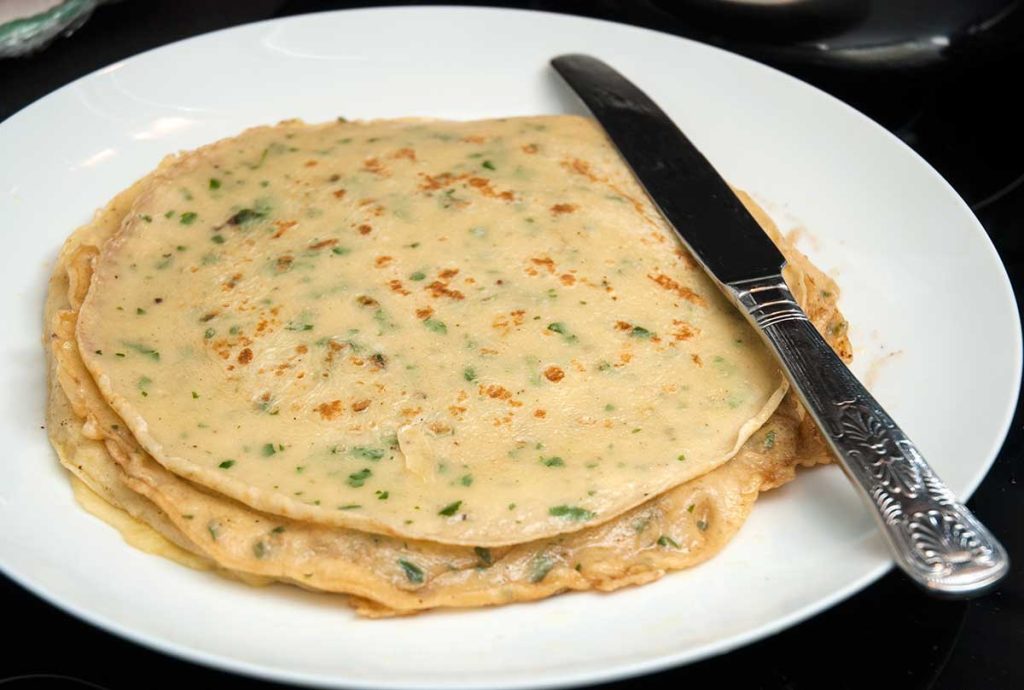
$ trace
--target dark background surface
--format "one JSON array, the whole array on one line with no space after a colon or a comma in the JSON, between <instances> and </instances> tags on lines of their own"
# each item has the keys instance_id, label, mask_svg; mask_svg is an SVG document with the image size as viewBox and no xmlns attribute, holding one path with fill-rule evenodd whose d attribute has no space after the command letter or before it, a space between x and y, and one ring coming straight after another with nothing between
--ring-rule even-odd
<instances>
[{"instance_id":1,"label":"dark background surface","mask_svg":"<svg viewBox=\"0 0 1024 690\"><path fill-rule=\"evenodd\" d=\"M486 2L485 4L566 12L637 24L725 46L787 71L845 100L896 133L938 169L974 209L1002 257L1019 296L1024 278L1024 108L1020 96L1024 71L1024 12L1017 2L825 1L804 3L821 12L753 15L737 11L723 16L713 0L694 0L678 5L662 0ZM1024 464L1024 416L1020 405L1001 455L968 505L1003 541L1015 563L1008 579L995 591L971 602L945 602L927 598L895 572L846 602L798 626L730 654L650 677L605 686L618 690L655 682L681 687L728 687L786 689L890 687L939 690L1024 688ZM251 21L327 9L401 3L315 2L311 0L177 1L135 0L103 5L81 29L31 57L0 61L0 121L51 91L112 62L182 38ZM0 656L0 681L39 674L63 675L117 690L148 684L227 688L283 688L205 669L137 647L62 613L0 576L0 601L7 629L16 631ZM8 686L59 687L53 679L26 680Z\"/></svg>"}]
</instances>

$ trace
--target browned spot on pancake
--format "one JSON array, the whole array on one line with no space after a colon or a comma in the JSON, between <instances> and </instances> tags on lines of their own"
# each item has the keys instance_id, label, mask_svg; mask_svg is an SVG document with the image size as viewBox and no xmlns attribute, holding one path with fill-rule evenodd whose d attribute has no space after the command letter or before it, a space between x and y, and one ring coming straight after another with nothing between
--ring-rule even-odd
<instances>
[{"instance_id":1,"label":"browned spot on pancake","mask_svg":"<svg viewBox=\"0 0 1024 690\"><path fill-rule=\"evenodd\" d=\"M487 139L483 136L479 135L468 135L464 137L460 140L466 143L482 144L486 143Z\"/></svg>"},{"instance_id":2,"label":"browned spot on pancake","mask_svg":"<svg viewBox=\"0 0 1024 690\"><path fill-rule=\"evenodd\" d=\"M335 245L339 242L335 239L326 239L309 245L309 248L315 250Z\"/></svg>"},{"instance_id":3,"label":"browned spot on pancake","mask_svg":"<svg viewBox=\"0 0 1024 690\"><path fill-rule=\"evenodd\" d=\"M513 201L515 197L513 192L509 191L499 192L495 190L491 183L487 178L477 177L470 177L467 183L486 197L493 198L498 198L507 201Z\"/></svg>"},{"instance_id":4,"label":"browned spot on pancake","mask_svg":"<svg viewBox=\"0 0 1024 690\"><path fill-rule=\"evenodd\" d=\"M352 404L352 410L356 412L361 412L368 408L371 403L370 399L363 399L358 401L357 401Z\"/></svg>"},{"instance_id":5,"label":"browned spot on pancake","mask_svg":"<svg viewBox=\"0 0 1024 690\"><path fill-rule=\"evenodd\" d=\"M545 418L547 414L545 409L535 409L533 413L533 416L539 418Z\"/></svg>"},{"instance_id":6,"label":"browned spot on pancake","mask_svg":"<svg viewBox=\"0 0 1024 690\"><path fill-rule=\"evenodd\" d=\"M393 279L388 282L389 286L392 291L404 296L410 294L408 290L404 289L403 285L401 281L397 279Z\"/></svg>"},{"instance_id":7,"label":"browned spot on pancake","mask_svg":"<svg viewBox=\"0 0 1024 690\"><path fill-rule=\"evenodd\" d=\"M670 277L664 274L646 276L664 289L669 290L674 292L684 299L700 306L706 306L706 300L691 289L682 285Z\"/></svg>"},{"instance_id":8,"label":"browned spot on pancake","mask_svg":"<svg viewBox=\"0 0 1024 690\"><path fill-rule=\"evenodd\" d=\"M369 234L373 229L371 225L367 224L360 224L357 228L360 234L365 235Z\"/></svg>"},{"instance_id":9,"label":"browned spot on pancake","mask_svg":"<svg viewBox=\"0 0 1024 690\"><path fill-rule=\"evenodd\" d=\"M430 317L434 312L433 308L429 307L424 308L420 308L415 311L416 316L421 319L426 319Z\"/></svg>"},{"instance_id":10,"label":"browned spot on pancake","mask_svg":"<svg viewBox=\"0 0 1024 690\"><path fill-rule=\"evenodd\" d=\"M299 354L304 354L308 352L308 346L301 344L295 347L296 351Z\"/></svg>"},{"instance_id":11,"label":"browned spot on pancake","mask_svg":"<svg viewBox=\"0 0 1024 690\"><path fill-rule=\"evenodd\" d=\"M323 403L316 407L316 411L320 414L321 418L325 420L331 420L336 418L342 414L342 404L341 400L334 400L332 401Z\"/></svg>"},{"instance_id":12,"label":"browned spot on pancake","mask_svg":"<svg viewBox=\"0 0 1024 690\"><path fill-rule=\"evenodd\" d=\"M494 384L491 384L486 386L480 386L480 392L494 399L507 400L512 397L512 392L502 386Z\"/></svg>"},{"instance_id":13,"label":"browned spot on pancake","mask_svg":"<svg viewBox=\"0 0 1024 690\"><path fill-rule=\"evenodd\" d=\"M425 287L424 289L430 292L433 297L447 297L454 300L460 300L464 299L464 295L461 291L449 288L446 284L440 281L434 281Z\"/></svg>"},{"instance_id":14,"label":"browned spot on pancake","mask_svg":"<svg viewBox=\"0 0 1024 690\"><path fill-rule=\"evenodd\" d=\"M420 189L426 191L435 191L449 186L468 177L468 174L452 175L454 174L446 172L438 175L430 175L426 173L420 173L423 180L420 184Z\"/></svg>"},{"instance_id":15,"label":"browned spot on pancake","mask_svg":"<svg viewBox=\"0 0 1024 690\"><path fill-rule=\"evenodd\" d=\"M448 410L450 414L458 419L461 419L467 408L461 406L457 406L453 405L448 407Z\"/></svg>"},{"instance_id":16,"label":"browned spot on pancake","mask_svg":"<svg viewBox=\"0 0 1024 690\"><path fill-rule=\"evenodd\" d=\"M252 350L249 348L244 348L239 354L237 358L238 363L244 365L248 364L252 361L254 356Z\"/></svg>"},{"instance_id":17,"label":"browned spot on pancake","mask_svg":"<svg viewBox=\"0 0 1024 690\"><path fill-rule=\"evenodd\" d=\"M642 202L620 188L605 177L599 175L594 172L588 162L580 159L568 159L561 161L560 165L567 170L576 174L582 175L592 182L604 184L613 192L617 195L629 201L633 206L635 210L645 218L649 218L647 211Z\"/></svg>"},{"instance_id":18,"label":"browned spot on pancake","mask_svg":"<svg viewBox=\"0 0 1024 690\"><path fill-rule=\"evenodd\" d=\"M357 303L362 306L373 307L380 307L379 302L375 299L371 297L365 295L361 295L356 298Z\"/></svg>"},{"instance_id":19,"label":"browned spot on pancake","mask_svg":"<svg viewBox=\"0 0 1024 690\"><path fill-rule=\"evenodd\" d=\"M532 143L521 146L521 150L525 153L530 154L534 154L538 152L539 148L537 144Z\"/></svg>"},{"instance_id":20,"label":"browned spot on pancake","mask_svg":"<svg viewBox=\"0 0 1024 690\"><path fill-rule=\"evenodd\" d=\"M376 267L379 268L385 267L393 261L393 257L384 255L386 256L377 256L374 263Z\"/></svg>"},{"instance_id":21,"label":"browned spot on pancake","mask_svg":"<svg viewBox=\"0 0 1024 690\"><path fill-rule=\"evenodd\" d=\"M447 282L452 278L459 273L459 269L455 268L443 269L439 274L439 278Z\"/></svg>"},{"instance_id":22,"label":"browned spot on pancake","mask_svg":"<svg viewBox=\"0 0 1024 690\"><path fill-rule=\"evenodd\" d=\"M622 331L626 331L630 330L633 326L629 322L621 321L617 321L615 325L616 329Z\"/></svg>"},{"instance_id":23,"label":"browned spot on pancake","mask_svg":"<svg viewBox=\"0 0 1024 690\"><path fill-rule=\"evenodd\" d=\"M279 238L284 235L287 230L297 225L297 221L292 220L290 221L277 220L272 223L277 229L272 236L273 239Z\"/></svg>"},{"instance_id":24,"label":"browned spot on pancake","mask_svg":"<svg viewBox=\"0 0 1024 690\"><path fill-rule=\"evenodd\" d=\"M374 157L369 157L364 160L362 170L363 170L382 176L386 176L387 170L378 158Z\"/></svg>"},{"instance_id":25,"label":"browned spot on pancake","mask_svg":"<svg viewBox=\"0 0 1024 690\"><path fill-rule=\"evenodd\" d=\"M334 197L338 199L342 199L347 193L347 190L343 189L339 189L332 192L332 193Z\"/></svg>"},{"instance_id":26,"label":"browned spot on pancake","mask_svg":"<svg viewBox=\"0 0 1024 690\"><path fill-rule=\"evenodd\" d=\"M575 284L576 278L571 274L567 273L560 276L560 280L563 284L567 286L571 286Z\"/></svg>"},{"instance_id":27,"label":"browned spot on pancake","mask_svg":"<svg viewBox=\"0 0 1024 690\"><path fill-rule=\"evenodd\" d=\"M563 370L556 366L550 366L544 370L544 376L550 381L557 382L563 379L565 375Z\"/></svg>"},{"instance_id":28,"label":"browned spot on pancake","mask_svg":"<svg viewBox=\"0 0 1024 690\"><path fill-rule=\"evenodd\" d=\"M577 204L567 203L559 203L551 206L550 211L555 215L561 215L575 212L578 208Z\"/></svg>"},{"instance_id":29,"label":"browned spot on pancake","mask_svg":"<svg viewBox=\"0 0 1024 690\"><path fill-rule=\"evenodd\" d=\"M703 365L702 360L699 355L700 354L692 354L691 357L692 361L697 365L702 367Z\"/></svg>"},{"instance_id":30,"label":"browned spot on pancake","mask_svg":"<svg viewBox=\"0 0 1024 690\"><path fill-rule=\"evenodd\" d=\"M575 173L583 176L593 182L603 182L604 180L593 173L589 163L580 159L562 160L561 166Z\"/></svg>"},{"instance_id":31,"label":"browned spot on pancake","mask_svg":"<svg viewBox=\"0 0 1024 690\"><path fill-rule=\"evenodd\" d=\"M415 162L416 160L416 156L415 151L411 148L402 148L394 152L391 157L395 159L406 159Z\"/></svg>"},{"instance_id":32,"label":"browned spot on pancake","mask_svg":"<svg viewBox=\"0 0 1024 690\"><path fill-rule=\"evenodd\" d=\"M678 341L688 340L698 334L700 330L683 321L674 319L672 322L676 328L672 333L673 337Z\"/></svg>"},{"instance_id":33,"label":"browned spot on pancake","mask_svg":"<svg viewBox=\"0 0 1024 690\"><path fill-rule=\"evenodd\" d=\"M550 273L555 273L556 267L554 260L546 256L541 257L534 257L530 259L532 264L543 267Z\"/></svg>"},{"instance_id":34,"label":"browned spot on pancake","mask_svg":"<svg viewBox=\"0 0 1024 690\"><path fill-rule=\"evenodd\" d=\"M240 282L243 277L241 273L236 273L230 277L228 281L225 282L222 289L225 290L230 290L237 286L238 282Z\"/></svg>"},{"instance_id":35,"label":"browned spot on pancake","mask_svg":"<svg viewBox=\"0 0 1024 690\"><path fill-rule=\"evenodd\" d=\"M314 160L309 160L304 163L305 168L306 167L314 167L318 165L318 161Z\"/></svg>"},{"instance_id":36,"label":"browned spot on pancake","mask_svg":"<svg viewBox=\"0 0 1024 690\"><path fill-rule=\"evenodd\" d=\"M428 427L433 434L438 435L446 435L452 433L452 428L450 425L437 421L429 423Z\"/></svg>"},{"instance_id":37,"label":"browned spot on pancake","mask_svg":"<svg viewBox=\"0 0 1024 690\"><path fill-rule=\"evenodd\" d=\"M293 261L293 257L289 255L284 255L277 259L275 264L277 272L283 272L288 270L291 266Z\"/></svg>"}]
</instances>

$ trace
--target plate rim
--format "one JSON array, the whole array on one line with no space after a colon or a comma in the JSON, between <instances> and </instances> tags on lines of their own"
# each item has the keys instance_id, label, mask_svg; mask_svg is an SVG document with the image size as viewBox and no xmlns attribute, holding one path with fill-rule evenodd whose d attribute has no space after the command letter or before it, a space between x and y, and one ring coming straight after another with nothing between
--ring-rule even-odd
<instances>
[{"instance_id":1,"label":"plate rim","mask_svg":"<svg viewBox=\"0 0 1024 690\"><path fill-rule=\"evenodd\" d=\"M589 670L574 672L555 670L546 673L547 678L539 682L526 678L504 682L500 679L483 684L470 682L428 682L347 680L327 675L265 666L139 631L114 621L111 617L67 601L47 587L11 570L5 562L0 561L0 572L27 591L51 605L110 634L154 651L216 670L224 670L257 679L291 683L311 687L396 690L440 690L448 688L474 688L503 689L572 687L592 683L605 683L674 668L721 655L779 633L833 607L871 585L894 567L890 558L847 585L753 629L700 646L629 663L617 663L599 671ZM190 42L205 40L224 33L306 20L310 17L353 13L368 14L466 13L485 14L555 15L567 20L668 37L740 61L753 64L831 101L914 159L916 165L944 188L965 214L988 256L1002 271L997 277L1004 297L1016 304L1016 296L1004 263L983 225L961 196L930 163L891 132L859 110L814 85L771 66L723 48L648 27L570 13L507 7L444 5L429 6L401 5L327 10L254 21L202 33L157 46L100 67L31 102L0 123L0 136L10 123L27 117L53 99L125 62L140 60L159 51L172 51ZM1020 312L1010 309L1014 320L1013 373L1016 389L985 459L958 497L965 504L989 472L1006 441L1021 398L1024 361Z\"/></svg>"}]
</instances>

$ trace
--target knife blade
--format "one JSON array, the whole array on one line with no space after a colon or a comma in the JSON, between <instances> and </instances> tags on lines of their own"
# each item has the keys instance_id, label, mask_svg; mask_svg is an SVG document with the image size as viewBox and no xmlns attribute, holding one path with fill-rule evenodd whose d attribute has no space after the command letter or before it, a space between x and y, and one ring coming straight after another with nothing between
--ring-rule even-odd
<instances>
[{"instance_id":1,"label":"knife blade","mask_svg":"<svg viewBox=\"0 0 1024 690\"><path fill-rule=\"evenodd\" d=\"M913 443L842 362L810 322L780 275L785 259L715 169L667 115L644 92L604 62L585 54L554 57L552 66L587 105L662 215L710 276L755 327L774 355L842 467L873 513L896 563L909 577L932 594L948 597L972 597L989 589L1009 571L1006 550L942 482Z\"/></svg>"},{"instance_id":2,"label":"knife blade","mask_svg":"<svg viewBox=\"0 0 1024 690\"><path fill-rule=\"evenodd\" d=\"M677 231L695 256L718 281L725 284L779 275L785 259L715 169L654 101L605 63L587 55L566 55L553 59L551 63L593 113L662 214ZM690 228L701 228L700 232L685 232Z\"/></svg>"}]
</instances>

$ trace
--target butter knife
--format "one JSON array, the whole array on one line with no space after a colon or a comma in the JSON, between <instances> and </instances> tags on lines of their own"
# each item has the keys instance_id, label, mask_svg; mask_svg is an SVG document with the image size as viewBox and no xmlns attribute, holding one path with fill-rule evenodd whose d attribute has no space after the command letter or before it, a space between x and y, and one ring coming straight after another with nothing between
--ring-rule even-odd
<instances>
[{"instance_id":1,"label":"butter knife","mask_svg":"<svg viewBox=\"0 0 1024 690\"><path fill-rule=\"evenodd\" d=\"M786 260L713 167L662 110L636 86L601 60L584 55L563 55L550 63L592 112L657 207L707 273L761 334L833 451L846 475L871 507L897 565L914 581L936 595L961 598L976 595L996 584L1009 571L1006 550L944 484L911 441L829 347L796 302L781 274Z\"/></svg>"}]
</instances>

